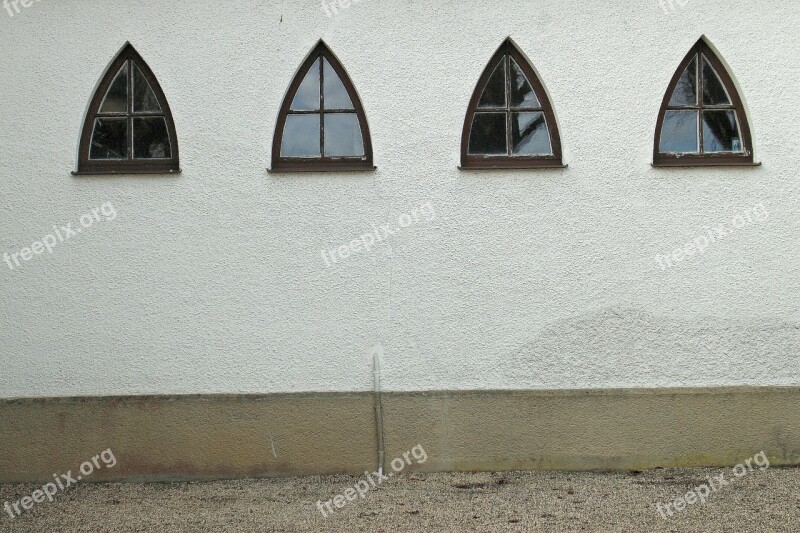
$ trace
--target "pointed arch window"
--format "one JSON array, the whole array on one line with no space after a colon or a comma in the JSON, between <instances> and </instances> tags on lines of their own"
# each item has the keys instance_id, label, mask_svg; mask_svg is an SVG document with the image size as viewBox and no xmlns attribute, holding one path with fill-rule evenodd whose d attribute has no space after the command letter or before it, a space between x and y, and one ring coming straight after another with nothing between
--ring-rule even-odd
<instances>
[{"instance_id":1,"label":"pointed arch window","mask_svg":"<svg viewBox=\"0 0 800 533\"><path fill-rule=\"evenodd\" d=\"M272 162L272 171L351 171L374 170L371 140L368 125L361 101L346 71L324 42L320 41L301 66L290 86L280 110L273 141Z\"/></svg>"},{"instance_id":2,"label":"pointed arch window","mask_svg":"<svg viewBox=\"0 0 800 533\"><path fill-rule=\"evenodd\" d=\"M166 98L155 76L147 64L128 42L111 64L101 81L92 99L84 122L79 151L78 171L74 174L104 174L171 173L180 171L177 138L172 115Z\"/></svg>"},{"instance_id":3,"label":"pointed arch window","mask_svg":"<svg viewBox=\"0 0 800 533\"><path fill-rule=\"evenodd\" d=\"M560 136L551 102L533 67L512 41L508 38L493 56L478 82L469 105L462 132L461 167L466 169L563 167Z\"/></svg>"},{"instance_id":4,"label":"pointed arch window","mask_svg":"<svg viewBox=\"0 0 800 533\"><path fill-rule=\"evenodd\" d=\"M751 133L742 100L731 77L722 62L702 37L682 61L669 85L663 100L656 127L653 165L658 166L678 166L753 165Z\"/></svg>"}]
</instances>

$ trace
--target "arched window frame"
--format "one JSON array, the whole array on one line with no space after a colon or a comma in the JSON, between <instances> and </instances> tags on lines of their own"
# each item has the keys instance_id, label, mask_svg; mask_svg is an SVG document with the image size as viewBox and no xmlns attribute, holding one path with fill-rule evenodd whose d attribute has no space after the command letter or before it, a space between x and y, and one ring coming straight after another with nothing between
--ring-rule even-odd
<instances>
[{"instance_id":1,"label":"arched window frame","mask_svg":"<svg viewBox=\"0 0 800 533\"><path fill-rule=\"evenodd\" d=\"M702 37L690 50L678 67L670 82L663 98L659 113L654 137L653 166L673 167L710 166L754 166L754 162L752 138L749 120L742 98L729 72L717 54ZM714 109L727 109L736 111L740 136L743 146L743 152L723 152L707 153L703 152L703 110L709 107L703 103L702 87L703 89L702 55L706 58L724 86L730 100L730 106L710 106ZM667 110L697 109L699 118L698 123L698 153L672 153L659 151L663 125ZM684 72L694 58L698 58L698 100L696 106L670 106L670 100Z\"/></svg>"},{"instance_id":2,"label":"arched window frame","mask_svg":"<svg viewBox=\"0 0 800 533\"><path fill-rule=\"evenodd\" d=\"M279 112L272 144L272 165L271 172L316 172L355 171L371 171L375 170L370 132L366 115L360 98L347 72L328 46L321 39L298 69L287 91ZM291 106L297 92L309 70L320 57L324 57L339 77L351 101L359 122L364 151L364 156L287 157L280 155L287 115L304 113L291 110ZM321 117L320 132L320 150L324 154L324 96L322 88L324 84L324 75L320 74L320 95L321 107L319 111Z\"/></svg>"},{"instance_id":3,"label":"arched window frame","mask_svg":"<svg viewBox=\"0 0 800 533\"><path fill-rule=\"evenodd\" d=\"M173 117L166 97L156 77L148 65L130 43L126 43L104 73L89 105L83 125L79 149L78 170L73 174L139 174L176 173L180 172L178 142ZM133 95L131 70L128 71L128 101L126 114L111 115L99 112L104 98L120 69L129 60L129 69L135 64L148 82L156 97L161 108L161 112L134 112L132 108ZM105 116L124 116L128 119L127 159L116 160L108 159L90 159L90 151L96 118ZM169 137L171 158L158 159L134 159L132 146L134 141L132 126L134 117L146 117L149 116L164 117Z\"/></svg>"},{"instance_id":4,"label":"arched window frame","mask_svg":"<svg viewBox=\"0 0 800 533\"><path fill-rule=\"evenodd\" d=\"M565 168L562 158L562 148L559 128L550 98L534 68L527 58L511 39L507 38L489 61L477 83L468 107L462 131L461 152L461 169L524 169L547 168ZM487 84L500 60L507 61L511 57L524 73L534 91L546 119L550 137L552 154L528 156L518 155L469 155L469 141L474 117L477 111L480 99ZM506 79L506 113L513 112L508 94L510 79ZM507 132L509 127L507 121Z\"/></svg>"}]
</instances>

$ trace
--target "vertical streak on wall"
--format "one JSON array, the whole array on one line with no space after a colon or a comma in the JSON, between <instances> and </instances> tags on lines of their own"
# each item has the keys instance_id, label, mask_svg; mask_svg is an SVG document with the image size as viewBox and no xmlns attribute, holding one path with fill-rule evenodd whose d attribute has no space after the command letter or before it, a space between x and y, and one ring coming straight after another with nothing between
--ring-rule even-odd
<instances>
[{"instance_id":1,"label":"vertical streak on wall","mask_svg":"<svg viewBox=\"0 0 800 533\"><path fill-rule=\"evenodd\" d=\"M385 459L384 432L383 431L383 412L381 388L380 363L380 359L382 352L381 346L377 345L373 350L373 361L374 397L374 406L376 421L376 427L378 451L378 471L382 476Z\"/></svg>"}]
</instances>

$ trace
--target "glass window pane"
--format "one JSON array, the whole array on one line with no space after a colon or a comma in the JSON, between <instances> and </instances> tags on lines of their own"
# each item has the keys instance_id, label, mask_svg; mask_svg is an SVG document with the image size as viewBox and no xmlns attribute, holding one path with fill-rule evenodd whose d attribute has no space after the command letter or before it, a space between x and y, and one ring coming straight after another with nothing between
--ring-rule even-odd
<instances>
[{"instance_id":1,"label":"glass window pane","mask_svg":"<svg viewBox=\"0 0 800 533\"><path fill-rule=\"evenodd\" d=\"M134 81L133 88L134 95L133 108L133 112L160 112L161 108L157 98L149 83L136 65L137 64L133 64Z\"/></svg>"},{"instance_id":2,"label":"glass window pane","mask_svg":"<svg viewBox=\"0 0 800 533\"><path fill-rule=\"evenodd\" d=\"M476 113L473 120L470 136L468 153L480 155L491 154L507 154L506 131L506 113Z\"/></svg>"},{"instance_id":3,"label":"glass window pane","mask_svg":"<svg viewBox=\"0 0 800 533\"><path fill-rule=\"evenodd\" d=\"M734 111L703 111L703 146L705 152L742 152L743 148L739 133L736 114Z\"/></svg>"},{"instance_id":4,"label":"glass window pane","mask_svg":"<svg viewBox=\"0 0 800 533\"><path fill-rule=\"evenodd\" d=\"M682 74L669 101L669 106L697 106L697 59L695 56Z\"/></svg>"},{"instance_id":5,"label":"glass window pane","mask_svg":"<svg viewBox=\"0 0 800 533\"><path fill-rule=\"evenodd\" d=\"M292 110L320 110L320 58L313 63L305 77L301 83L293 100L291 107Z\"/></svg>"},{"instance_id":6,"label":"glass window pane","mask_svg":"<svg viewBox=\"0 0 800 533\"><path fill-rule=\"evenodd\" d=\"M687 111L680 111L668 110L665 114L659 147L660 152L665 153L697 153L699 150L699 142L698 111L691 110Z\"/></svg>"},{"instance_id":7,"label":"glass window pane","mask_svg":"<svg viewBox=\"0 0 800 533\"><path fill-rule=\"evenodd\" d=\"M521 69L515 61L511 58L510 62L511 70L511 107L540 108L540 104L527 78Z\"/></svg>"},{"instance_id":8,"label":"glass window pane","mask_svg":"<svg viewBox=\"0 0 800 533\"><path fill-rule=\"evenodd\" d=\"M304 114L302 115L288 115L285 124L281 146L281 157L320 157L320 114Z\"/></svg>"},{"instance_id":9,"label":"glass window pane","mask_svg":"<svg viewBox=\"0 0 800 533\"><path fill-rule=\"evenodd\" d=\"M503 59L498 64L488 81L479 100L478 107L506 107L506 92L505 69L505 60Z\"/></svg>"},{"instance_id":10,"label":"glass window pane","mask_svg":"<svg viewBox=\"0 0 800 533\"><path fill-rule=\"evenodd\" d=\"M149 117L147 118L134 118L133 122L134 148L134 152L133 157L136 159L171 158L171 150L168 131L165 119L162 117Z\"/></svg>"},{"instance_id":11,"label":"glass window pane","mask_svg":"<svg viewBox=\"0 0 800 533\"><path fill-rule=\"evenodd\" d=\"M512 119L511 128L513 148L512 153L522 155L551 155L552 151L550 143L549 129L543 112L535 112L531 113L512 113Z\"/></svg>"},{"instance_id":12,"label":"glass window pane","mask_svg":"<svg viewBox=\"0 0 800 533\"><path fill-rule=\"evenodd\" d=\"M703 103L707 105L729 105L730 101L723 85L717 74L705 57L703 57Z\"/></svg>"},{"instance_id":13,"label":"glass window pane","mask_svg":"<svg viewBox=\"0 0 800 533\"><path fill-rule=\"evenodd\" d=\"M352 102L340 78L328 61L323 58L324 99L324 104L326 109L354 109Z\"/></svg>"},{"instance_id":14,"label":"glass window pane","mask_svg":"<svg viewBox=\"0 0 800 533\"><path fill-rule=\"evenodd\" d=\"M90 150L90 159L127 159L127 118L97 118L95 121Z\"/></svg>"},{"instance_id":15,"label":"glass window pane","mask_svg":"<svg viewBox=\"0 0 800 533\"><path fill-rule=\"evenodd\" d=\"M126 61L118 72L110 86L105 96L102 104L100 108L101 113L127 113L128 83L128 62Z\"/></svg>"},{"instance_id":16,"label":"glass window pane","mask_svg":"<svg viewBox=\"0 0 800 533\"><path fill-rule=\"evenodd\" d=\"M324 120L325 132L324 152L326 156L338 157L345 156L364 156L364 149L358 117L355 113L338 113L336 114L325 114Z\"/></svg>"}]
</instances>

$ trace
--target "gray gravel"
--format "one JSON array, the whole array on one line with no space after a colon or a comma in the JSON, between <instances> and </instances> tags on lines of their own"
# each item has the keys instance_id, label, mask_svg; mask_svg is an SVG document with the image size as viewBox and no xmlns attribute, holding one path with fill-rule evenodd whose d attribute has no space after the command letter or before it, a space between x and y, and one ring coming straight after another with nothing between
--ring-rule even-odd
<instances>
[{"instance_id":1,"label":"gray gravel","mask_svg":"<svg viewBox=\"0 0 800 533\"><path fill-rule=\"evenodd\" d=\"M131 484L127 483L81 484L56 495L54 501L41 503L13 520L4 511L0 518L1 531L126 531L576 531L631 532L670 531L725 532L800 531L800 469L778 469L756 470L736 480L729 468L618 473L535 473L411 474L394 476L366 492L365 498L350 502L326 519L317 509L316 500L328 500L365 478L343 476L180 483ZM723 474L731 482L711 495L705 504L695 503L665 520L658 514L655 504L669 502L704 483L708 477ZM0 485L0 504L31 494L37 485Z\"/></svg>"}]
</instances>

